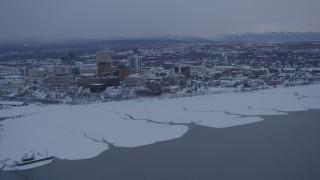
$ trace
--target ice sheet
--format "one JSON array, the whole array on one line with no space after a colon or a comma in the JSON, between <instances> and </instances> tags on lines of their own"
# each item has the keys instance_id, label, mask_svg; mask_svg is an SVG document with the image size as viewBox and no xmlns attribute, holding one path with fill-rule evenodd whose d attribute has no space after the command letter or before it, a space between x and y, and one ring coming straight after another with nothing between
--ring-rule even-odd
<instances>
[{"instance_id":1,"label":"ice sheet","mask_svg":"<svg viewBox=\"0 0 320 180\"><path fill-rule=\"evenodd\" d=\"M137 99L125 101L99 103L79 105L51 105L43 106L32 104L28 106L10 107L0 109L0 117L5 117L5 121L0 121L0 168L5 164L13 164L13 160L18 160L26 153L37 153L44 154L47 148L49 154L61 159L67 159L72 160L90 158L95 156L108 149L110 145L122 147L133 147L145 145L180 137L188 130L188 124L193 123L216 128L222 128L261 121L260 115L270 115L285 114L290 111L298 111L310 109L320 109L320 84L285 88L277 88L247 93L234 93L228 92L220 94L190 97L186 98L162 99L153 98L145 99Z\"/></svg>"}]
</instances>

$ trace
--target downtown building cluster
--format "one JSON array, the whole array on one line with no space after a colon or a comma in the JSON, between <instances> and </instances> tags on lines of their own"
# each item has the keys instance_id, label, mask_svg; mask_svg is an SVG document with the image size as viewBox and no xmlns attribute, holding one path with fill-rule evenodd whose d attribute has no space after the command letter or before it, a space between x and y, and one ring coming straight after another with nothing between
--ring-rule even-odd
<instances>
[{"instance_id":1,"label":"downtown building cluster","mask_svg":"<svg viewBox=\"0 0 320 180\"><path fill-rule=\"evenodd\" d=\"M47 53L47 57L42 53L36 52L8 52L1 54L0 79L0 93L3 98L16 99L26 101L59 102L80 103L89 101L123 99L145 96L168 96L172 97L183 96L188 96L226 91L235 91L240 92L271 88L278 86L287 86L304 85L320 81L320 44L315 42L262 43L258 42L193 42L164 42L144 45L118 46L109 46L105 48L81 48L69 50L53 49L54 53Z\"/></svg>"}]
</instances>

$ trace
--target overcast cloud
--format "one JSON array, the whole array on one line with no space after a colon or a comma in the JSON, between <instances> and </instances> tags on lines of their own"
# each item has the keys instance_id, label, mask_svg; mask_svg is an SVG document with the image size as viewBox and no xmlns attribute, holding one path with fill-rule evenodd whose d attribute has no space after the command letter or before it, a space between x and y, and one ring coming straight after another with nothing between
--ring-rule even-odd
<instances>
[{"instance_id":1,"label":"overcast cloud","mask_svg":"<svg viewBox=\"0 0 320 180\"><path fill-rule=\"evenodd\" d=\"M210 38L221 34L232 33L255 32L286 31L295 31L300 32L315 31L320 32L320 23L319 19L320 15L320 0L0 0L0 40L17 39L22 38L39 37L52 39L59 38L131 38L165 36L186 36Z\"/></svg>"}]
</instances>

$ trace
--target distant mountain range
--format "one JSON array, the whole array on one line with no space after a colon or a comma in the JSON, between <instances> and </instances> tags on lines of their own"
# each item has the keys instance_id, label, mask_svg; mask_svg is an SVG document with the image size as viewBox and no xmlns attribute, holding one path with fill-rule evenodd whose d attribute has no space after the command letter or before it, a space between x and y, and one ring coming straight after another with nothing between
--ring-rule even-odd
<instances>
[{"instance_id":1,"label":"distant mountain range","mask_svg":"<svg viewBox=\"0 0 320 180\"><path fill-rule=\"evenodd\" d=\"M286 41L320 41L320 33L318 32L271 32L267 33L249 33L237 34L225 35L219 38L215 38L214 40L223 41L273 41L277 42Z\"/></svg>"},{"instance_id":2,"label":"distant mountain range","mask_svg":"<svg viewBox=\"0 0 320 180\"><path fill-rule=\"evenodd\" d=\"M60 45L81 44L90 44L92 45L107 44L119 46L142 45L163 44L170 43L193 42L231 41L239 41L237 42L246 41L269 42L275 42L298 41L320 41L320 32L270 32L266 33L253 33L231 34L227 34L215 37L215 38L186 37L172 36L162 36L134 38L102 39L104 38L88 39L83 38L81 39L55 39L57 40L46 38L29 38L8 40L4 41L0 41L0 45L17 44L33 44L39 45L50 44Z\"/></svg>"}]
</instances>

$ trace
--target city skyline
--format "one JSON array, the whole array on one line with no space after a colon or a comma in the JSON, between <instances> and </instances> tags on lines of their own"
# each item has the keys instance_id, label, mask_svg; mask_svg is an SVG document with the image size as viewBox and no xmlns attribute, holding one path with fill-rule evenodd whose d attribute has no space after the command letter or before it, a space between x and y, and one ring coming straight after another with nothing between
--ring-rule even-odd
<instances>
[{"instance_id":1,"label":"city skyline","mask_svg":"<svg viewBox=\"0 0 320 180\"><path fill-rule=\"evenodd\" d=\"M320 26L316 18L320 16L318 9L320 2L315 0L277 0L266 1L264 0L242 0L241 2L233 0L222 1L222 0L211 1L205 0L195 2L190 0L185 1L179 0L170 1L142 0L131 1L125 0L117 1L113 0L107 1L98 0L90 1L84 0L52 1L44 0L21 1L13 0L11 1L5 0L0 2L0 21L2 28L0 32L0 41L28 38L63 39L106 39L129 38L142 38L168 36L190 37L213 38L224 34L254 32L262 33L267 32L320 32Z\"/></svg>"}]
</instances>

